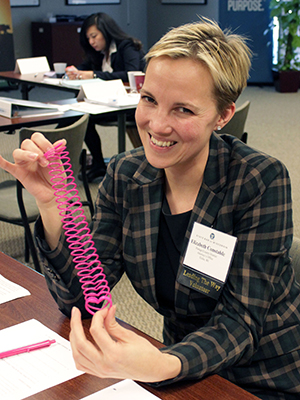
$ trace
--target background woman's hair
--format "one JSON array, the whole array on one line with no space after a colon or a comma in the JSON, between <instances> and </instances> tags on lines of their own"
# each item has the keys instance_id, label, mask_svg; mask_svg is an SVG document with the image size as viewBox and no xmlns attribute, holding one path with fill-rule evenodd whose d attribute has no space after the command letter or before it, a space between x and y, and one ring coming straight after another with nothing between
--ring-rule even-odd
<instances>
[{"instance_id":1,"label":"background woman's hair","mask_svg":"<svg viewBox=\"0 0 300 400\"><path fill-rule=\"evenodd\" d=\"M146 62L148 66L151 59L162 56L167 56L175 59L185 57L200 62L207 67L212 76L214 83L214 95L217 102L218 111L222 113L231 103L236 101L238 97L246 86L250 68L252 52L247 45L247 41L245 37L231 33L229 30L223 32L217 23L203 17L200 22L186 24L172 29L167 33L155 44L152 47L146 55Z\"/></svg>"},{"instance_id":2,"label":"background woman's hair","mask_svg":"<svg viewBox=\"0 0 300 400\"><path fill-rule=\"evenodd\" d=\"M104 13L96 13L87 17L84 21L81 28L80 35L80 43L83 49L88 60L92 62L97 64L97 60L99 57L99 52L95 51L90 45L86 35L87 31L91 26L95 25L98 30L103 34L106 44L105 50L108 51L109 48L112 41L115 41L117 45L124 40L131 40L138 51L143 47L141 41L129 35L122 30L114 20L108 14Z\"/></svg>"}]
</instances>

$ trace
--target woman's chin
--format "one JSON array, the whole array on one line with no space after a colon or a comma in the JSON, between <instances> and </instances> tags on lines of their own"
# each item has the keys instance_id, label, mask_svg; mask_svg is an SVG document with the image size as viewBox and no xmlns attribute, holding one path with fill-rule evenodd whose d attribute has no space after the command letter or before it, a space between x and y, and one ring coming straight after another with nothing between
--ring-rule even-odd
<instances>
[{"instance_id":1,"label":"woman's chin","mask_svg":"<svg viewBox=\"0 0 300 400\"><path fill-rule=\"evenodd\" d=\"M170 162L161 154L154 154L152 153L154 152L145 150L145 154L148 162L155 168L160 169L164 169L170 166Z\"/></svg>"}]
</instances>

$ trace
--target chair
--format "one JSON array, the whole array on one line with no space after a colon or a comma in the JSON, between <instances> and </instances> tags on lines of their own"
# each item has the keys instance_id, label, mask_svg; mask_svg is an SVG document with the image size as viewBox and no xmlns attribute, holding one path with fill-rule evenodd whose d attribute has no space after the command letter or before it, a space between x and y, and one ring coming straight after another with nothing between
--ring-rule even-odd
<instances>
[{"instance_id":1,"label":"chair","mask_svg":"<svg viewBox=\"0 0 300 400\"><path fill-rule=\"evenodd\" d=\"M236 109L234 116L232 118L221 130L217 131L220 135L221 133L223 134L225 133L235 136L245 143L247 143L248 133L243 131L245 130L244 129L249 109L250 105L250 101L246 101L246 102Z\"/></svg>"},{"instance_id":2,"label":"chair","mask_svg":"<svg viewBox=\"0 0 300 400\"><path fill-rule=\"evenodd\" d=\"M29 262L29 252L31 254L35 269L41 273L41 270L31 231L29 224L33 222L37 219L39 212L34 199L22 186L20 182L16 180L8 180L0 183L0 220L6 222L25 227L25 261ZM80 169L80 161L82 158L82 174L85 193L87 200L81 203L88 206L92 217L94 211L93 204L86 176L86 163L85 161L86 153L85 149L82 149L88 121L89 114L85 114L74 123L67 127L56 129L39 129L38 131L42 133L53 143L58 140L64 138L67 140L67 149L69 153L73 171L76 177ZM30 137L38 129L28 128L22 128L19 133L21 142L25 139Z\"/></svg>"},{"instance_id":3,"label":"chair","mask_svg":"<svg viewBox=\"0 0 300 400\"><path fill-rule=\"evenodd\" d=\"M86 131L89 118L89 114L85 114L71 125L65 127L53 129L45 129L23 128L20 131L20 144L25 138L30 138L33 133L37 131L42 133L47 139L53 143L60 139L66 139L67 143L67 150L69 153L73 172L75 177L77 176L81 167L82 171L82 180L87 200L82 202L84 206L88 206L92 218L94 211L93 202L91 196L88 183L86 176L86 152L83 146Z\"/></svg>"},{"instance_id":4,"label":"chair","mask_svg":"<svg viewBox=\"0 0 300 400\"><path fill-rule=\"evenodd\" d=\"M126 132L134 148L136 148L142 146L142 144L137 128L135 121L126 121Z\"/></svg>"},{"instance_id":5,"label":"chair","mask_svg":"<svg viewBox=\"0 0 300 400\"><path fill-rule=\"evenodd\" d=\"M295 275L296 281L300 283L300 238L294 236L292 246L290 250L290 255L292 259L292 264L295 271Z\"/></svg>"}]
</instances>

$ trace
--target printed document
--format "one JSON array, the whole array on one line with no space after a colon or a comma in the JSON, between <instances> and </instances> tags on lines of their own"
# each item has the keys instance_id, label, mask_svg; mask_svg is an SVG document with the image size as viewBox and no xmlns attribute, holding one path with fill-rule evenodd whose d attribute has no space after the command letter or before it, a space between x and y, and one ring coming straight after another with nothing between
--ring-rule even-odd
<instances>
[{"instance_id":1,"label":"printed document","mask_svg":"<svg viewBox=\"0 0 300 400\"><path fill-rule=\"evenodd\" d=\"M45 348L1 359L0 360L0 399L11 400L20 400L73 378L83 373L76 369L72 355L70 343L59 335L36 320L34 319L0 330L0 352L6 351L52 339L57 342Z\"/></svg>"},{"instance_id":2,"label":"printed document","mask_svg":"<svg viewBox=\"0 0 300 400\"><path fill-rule=\"evenodd\" d=\"M0 276L0 304L2 304L12 300L30 295L30 292L26 289L17 284L14 283L10 281L1 275Z\"/></svg>"}]
</instances>

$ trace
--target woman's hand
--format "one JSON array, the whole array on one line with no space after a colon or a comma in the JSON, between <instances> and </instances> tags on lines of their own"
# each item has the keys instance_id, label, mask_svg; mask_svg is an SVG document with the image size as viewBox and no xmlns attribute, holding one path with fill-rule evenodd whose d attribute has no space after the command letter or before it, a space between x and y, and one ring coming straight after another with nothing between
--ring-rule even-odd
<instances>
[{"instance_id":1,"label":"woman's hand","mask_svg":"<svg viewBox=\"0 0 300 400\"><path fill-rule=\"evenodd\" d=\"M49 203L54 197L53 191L47 166L49 164L48 160L44 157L44 153L54 146L40 133L37 132L32 135L31 139L24 140L21 144L21 148L13 151L13 156L15 163L11 163L0 156L0 167L8 172L21 182L26 189L34 196L39 203Z\"/></svg>"},{"instance_id":2,"label":"woman's hand","mask_svg":"<svg viewBox=\"0 0 300 400\"><path fill-rule=\"evenodd\" d=\"M72 311L70 340L76 367L80 370L99 377L104 378L131 379L146 382L155 382L170 379L175 377L180 373L181 367L180 359L175 356L160 352L159 350L148 341L135 333L120 326L115 319L115 313L116 307L112 306L110 309L106 308L99 311L93 316L90 331L95 343L90 342L85 336L82 324L80 311L74 307Z\"/></svg>"},{"instance_id":3,"label":"woman's hand","mask_svg":"<svg viewBox=\"0 0 300 400\"><path fill-rule=\"evenodd\" d=\"M8 172L21 182L24 187L35 197L43 221L44 227L45 237L50 247L55 248L61 232L61 218L57 206L50 178L49 172L47 167L49 163L43 154L54 146L40 133L36 132L28 139L24 140L21 144L21 148L14 150L13 155L15 163L11 163L0 156L0 167ZM65 140L62 141L65 145Z\"/></svg>"},{"instance_id":4,"label":"woman's hand","mask_svg":"<svg viewBox=\"0 0 300 400\"><path fill-rule=\"evenodd\" d=\"M81 79L93 79L93 75L94 75L93 71L85 71L79 70L74 66L69 66L71 67L67 67L65 71L66 73L66 74L70 80Z\"/></svg>"}]
</instances>

